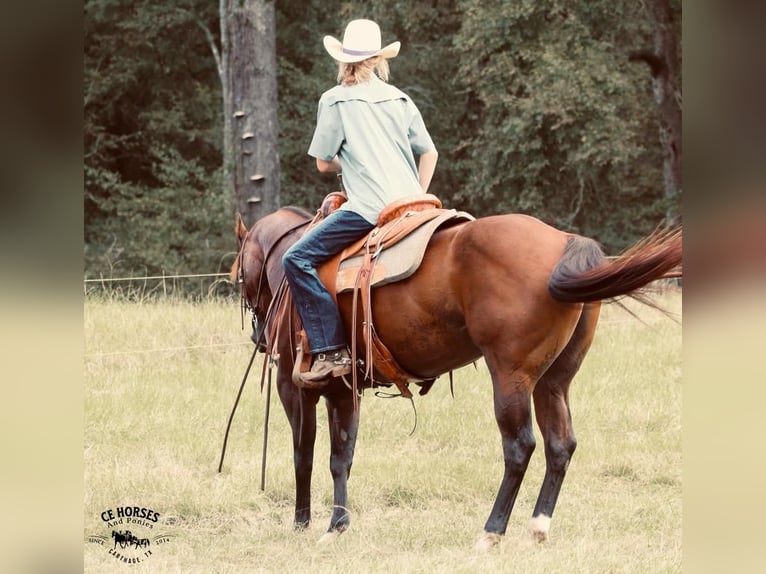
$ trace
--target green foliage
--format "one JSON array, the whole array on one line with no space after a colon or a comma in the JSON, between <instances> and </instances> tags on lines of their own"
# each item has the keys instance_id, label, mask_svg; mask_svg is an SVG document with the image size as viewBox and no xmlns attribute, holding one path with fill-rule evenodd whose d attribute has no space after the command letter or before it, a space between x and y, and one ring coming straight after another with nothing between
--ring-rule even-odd
<instances>
[{"instance_id":1,"label":"green foliage","mask_svg":"<svg viewBox=\"0 0 766 574\"><path fill-rule=\"evenodd\" d=\"M337 68L321 46L324 34L340 37L348 19L370 17L380 23L384 42L401 40L403 49L391 65L391 80L416 100L441 154L431 189L446 205L481 216L510 211L529 213L562 228L593 236L614 253L652 230L668 212L677 213L680 198L664 199L657 111L646 66L628 61L629 52L652 47L652 22L643 3L597 0L592 2L481 0L445 0L421 2L338 0L296 2L276 1L282 203L314 209L324 195L338 187L334 176L318 174L308 152L319 96L334 84ZM85 264L88 275L135 271L192 273L217 271L234 245L231 229L235 191L223 188L221 175L223 124L220 83L205 28L213 41L219 42L218 3L188 0L158 3L147 0L89 0L85 5ZM677 25L680 21L680 2L672 0Z\"/></svg>"},{"instance_id":2,"label":"green foliage","mask_svg":"<svg viewBox=\"0 0 766 574\"><path fill-rule=\"evenodd\" d=\"M86 256L112 271L106 275L124 276L132 274L207 272L225 269L222 260L227 245L221 240L222 230L231 230L231 221L227 216L226 201L222 194L209 192L219 187L215 174L211 176L194 160L184 159L176 148L156 148L151 151L154 160L150 167L158 183L149 189L130 183L112 182L108 190L109 194L98 202L99 207L110 212L110 217L100 221L98 233L103 239L113 238L110 243L86 244ZM94 179L99 174L88 174Z\"/></svg>"},{"instance_id":3,"label":"green foliage","mask_svg":"<svg viewBox=\"0 0 766 574\"><path fill-rule=\"evenodd\" d=\"M334 176L321 176L317 173L315 161L307 153L316 119L317 103L322 93L333 85L337 68L328 62L329 58L323 57L324 49L320 39L336 26L332 3L322 4L315 2L301 3L286 1L277 3L277 41L280 139L279 148L281 171L281 203L296 205L312 210L316 208L324 195L338 188Z\"/></svg>"},{"instance_id":4,"label":"green foliage","mask_svg":"<svg viewBox=\"0 0 766 574\"><path fill-rule=\"evenodd\" d=\"M472 205L480 213L518 211L535 215L554 225L600 238L611 247L623 246L642 235L663 218L661 161L657 141L654 107L644 70L628 62L625 38L630 36L637 47L646 29L625 29L647 19L639 13L626 14L628 5L618 2L600 6L551 0L542 2L466 1L461 3L464 16L462 28L453 41L461 63L460 74L470 95L464 146L473 168L465 189L458 192L460 198L473 193Z\"/></svg>"},{"instance_id":5,"label":"green foliage","mask_svg":"<svg viewBox=\"0 0 766 574\"><path fill-rule=\"evenodd\" d=\"M85 231L85 265L88 274L171 273L211 272L218 269L223 253L232 249L231 215L226 212L230 200L220 187L221 145L220 91L215 66L206 39L194 17L215 26L218 12L203 2L181 2L159 5L146 1L95 0L85 4Z\"/></svg>"}]
</instances>

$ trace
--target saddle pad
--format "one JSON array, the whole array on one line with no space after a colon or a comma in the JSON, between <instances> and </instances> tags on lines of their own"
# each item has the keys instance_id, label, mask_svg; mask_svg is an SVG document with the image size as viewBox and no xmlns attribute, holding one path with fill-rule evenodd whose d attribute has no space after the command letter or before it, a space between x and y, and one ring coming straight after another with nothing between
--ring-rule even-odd
<instances>
[{"instance_id":1,"label":"saddle pad","mask_svg":"<svg viewBox=\"0 0 766 574\"><path fill-rule=\"evenodd\" d=\"M423 258L430 239L437 229L449 221L454 224L463 223L474 219L470 214L453 210L446 210L443 214L419 227L400 241L393 245L380 251L378 255L371 280L371 286L376 287L401 280L413 274L421 264ZM336 292L340 293L354 289L359 271L365 256L359 255L343 260L340 264L337 277Z\"/></svg>"}]
</instances>

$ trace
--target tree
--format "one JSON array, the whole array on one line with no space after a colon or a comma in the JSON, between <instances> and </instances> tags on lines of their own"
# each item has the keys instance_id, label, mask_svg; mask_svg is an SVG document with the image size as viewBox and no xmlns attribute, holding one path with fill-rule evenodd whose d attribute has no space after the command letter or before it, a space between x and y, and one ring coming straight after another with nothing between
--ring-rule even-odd
<instances>
[{"instance_id":1,"label":"tree","mask_svg":"<svg viewBox=\"0 0 766 574\"><path fill-rule=\"evenodd\" d=\"M278 209L280 205L280 190L278 146L277 86L275 20L274 0L220 0L221 15L222 62L220 66L224 117L224 150L225 180L235 192L237 208L248 227L257 219Z\"/></svg>"},{"instance_id":2,"label":"tree","mask_svg":"<svg viewBox=\"0 0 766 574\"><path fill-rule=\"evenodd\" d=\"M85 177L85 264L88 274L171 273L208 272L219 267L231 241L231 216L226 216L226 204L220 190L220 93L216 88L216 73L206 40L195 25L195 19L208 25L216 20L217 12L201 0L180 0L169 6L146 0L89 0L85 5L84 167Z\"/></svg>"},{"instance_id":3,"label":"tree","mask_svg":"<svg viewBox=\"0 0 766 574\"><path fill-rule=\"evenodd\" d=\"M240 210L249 222L279 207L279 179L274 31L274 3L261 0L221 0L218 9L201 0L179 0L158 4L149 0L88 0L85 6L85 246L86 270L100 274L206 272L227 267L223 256L234 249L231 229L235 210Z\"/></svg>"},{"instance_id":4,"label":"tree","mask_svg":"<svg viewBox=\"0 0 766 574\"><path fill-rule=\"evenodd\" d=\"M392 80L417 102L441 155L431 189L446 205L481 216L510 211L526 212L563 228L596 237L612 251L622 248L678 212L680 193L680 47L680 2L676 0L592 0L586 3L566 0L437 0L417 2L219 0L218 5L201 0L87 0L85 6L85 263L87 272L109 274L115 264L127 271L203 272L226 268L233 248L231 217L240 210L248 223L286 203L313 209L337 184L334 177L318 174L307 153L321 93L333 85L338 67L323 50L322 35L340 36L349 19L367 17L379 22L385 41L401 40L402 52L391 64Z\"/></svg>"},{"instance_id":5,"label":"tree","mask_svg":"<svg viewBox=\"0 0 766 574\"><path fill-rule=\"evenodd\" d=\"M656 140L654 106L649 91L628 59L628 52L650 32L650 21L640 4L620 1L579 3L557 0L512 3L501 0L466 0L460 3L464 21L455 39L466 101L462 130L466 136L458 152L468 157L473 168L465 191L478 196L473 203L479 210L518 211L529 213L560 227L597 237L612 250L628 244L656 225L667 206L663 193L658 146L646 144Z\"/></svg>"}]
</instances>

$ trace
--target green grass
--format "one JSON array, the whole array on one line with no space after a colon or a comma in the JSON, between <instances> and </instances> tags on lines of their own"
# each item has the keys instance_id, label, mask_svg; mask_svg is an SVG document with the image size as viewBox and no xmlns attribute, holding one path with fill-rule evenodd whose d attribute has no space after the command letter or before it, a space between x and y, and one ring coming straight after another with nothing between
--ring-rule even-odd
<instances>
[{"instance_id":1,"label":"green grass","mask_svg":"<svg viewBox=\"0 0 766 574\"><path fill-rule=\"evenodd\" d=\"M265 396L259 392L260 356L255 363L233 424L223 474L216 473L227 418L252 349L247 332L241 330L237 302L129 302L87 300L84 311L85 333L84 534L111 534L99 517L103 510L126 504L153 508L162 515L155 528L173 535L169 543L152 547L153 555L142 565L124 566L97 544L85 543L86 572L122 572L131 567L145 572L212 573L275 572L480 572L681 572L681 325L652 310L632 305L644 321L640 322L614 305L605 307L595 343L570 392L578 445L557 506L549 542L541 545L529 543L525 531L545 469L540 438L501 545L486 555L475 554L474 544L488 515L502 474L502 454L491 402L491 383L484 363L455 372L455 400L450 396L447 376L441 378L426 397L417 397L417 430L408 437L415 421L409 401L364 396L361 425L349 490L352 527L330 548L315 545L329 523L332 501L326 411L320 403L313 487L313 524L304 532L292 531L294 484L289 426L274 392L265 493L260 491L260 457ZM670 291L660 299L680 316L681 295Z\"/></svg>"}]
</instances>

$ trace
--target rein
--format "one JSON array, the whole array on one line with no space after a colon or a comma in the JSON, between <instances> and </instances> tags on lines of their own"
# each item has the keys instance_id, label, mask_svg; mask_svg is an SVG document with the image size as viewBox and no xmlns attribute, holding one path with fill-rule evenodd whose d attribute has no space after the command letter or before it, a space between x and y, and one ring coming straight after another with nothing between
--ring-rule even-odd
<instances>
[{"instance_id":1,"label":"rein","mask_svg":"<svg viewBox=\"0 0 766 574\"><path fill-rule=\"evenodd\" d=\"M232 410L229 417L226 429L220 458L218 468L218 473L221 473L230 430L234 415L244 388L244 386L255 358L258 348L257 343L254 347L253 352L250 359L237 394L235 400Z\"/></svg>"},{"instance_id":2,"label":"rein","mask_svg":"<svg viewBox=\"0 0 766 574\"><path fill-rule=\"evenodd\" d=\"M244 250L252 228L245 234L238 257L238 263L237 280L240 286L241 300L241 318L242 326L244 330L244 313L246 309L252 312L254 330L259 325L256 311L263 283L263 279L269 258L275 247L288 235L313 221L307 220L291 227L284 231L276 240L270 250L266 252L262 266L254 306L248 297L246 284L244 280ZM277 307L274 303L280 297L274 297L267 310L264 320L264 327L260 332L255 343L253 351L236 396L228 421L224 437L218 470L221 474L231 425L246 382L257 352L261 345L265 345L266 328ZM268 425L270 410L271 380L271 366L270 361L264 361L261 376L261 390L262 392L268 364L268 372L267 401L265 413L261 477L261 490L265 490L265 467L268 433ZM283 280L277 292L282 290Z\"/></svg>"},{"instance_id":3,"label":"rein","mask_svg":"<svg viewBox=\"0 0 766 574\"><path fill-rule=\"evenodd\" d=\"M281 241L295 231L307 225L312 226L321 217L319 211L316 216L291 226L279 235L265 254L261 267L254 301L249 297L245 275L245 249L253 228L249 229L244 236L237 258L237 281L240 286L241 299L240 303L242 328L244 329L244 316L246 309L252 313L252 324L254 332L258 333L252 355L243 377L229 417L224 437L218 471L221 472L232 422L258 349L262 349L268 358L263 363L260 384L261 393L267 379L266 374L268 369L267 402L264 415L264 433L262 453L261 480L261 490L265 490L265 474L272 375L272 367L278 359L273 357L273 346L278 339L278 334L270 341L266 341L266 334L268 327L279 314L279 309L288 289L284 275L272 297L263 320L263 328L259 330L259 319L257 313L269 261L272 254ZM395 394L376 391L376 397L387 398L403 396L410 399L414 417L414 424L409 436L414 435L418 422L418 413L411 394ZM371 333L367 331L368 355L366 376L372 378L371 366L372 360L370 347L372 340ZM350 387L354 395L354 407L358 410L358 391L356 368L353 374L353 381ZM367 247L367 254L373 262L382 248L382 238L380 238L375 251L371 253L369 243ZM353 362L356 366L356 345L352 343ZM454 399L452 375L450 370L450 390ZM369 290L371 286L367 283L367 297L362 296L369 303ZM355 302L358 293L359 287L354 293ZM367 328L372 331L371 324Z\"/></svg>"}]
</instances>

